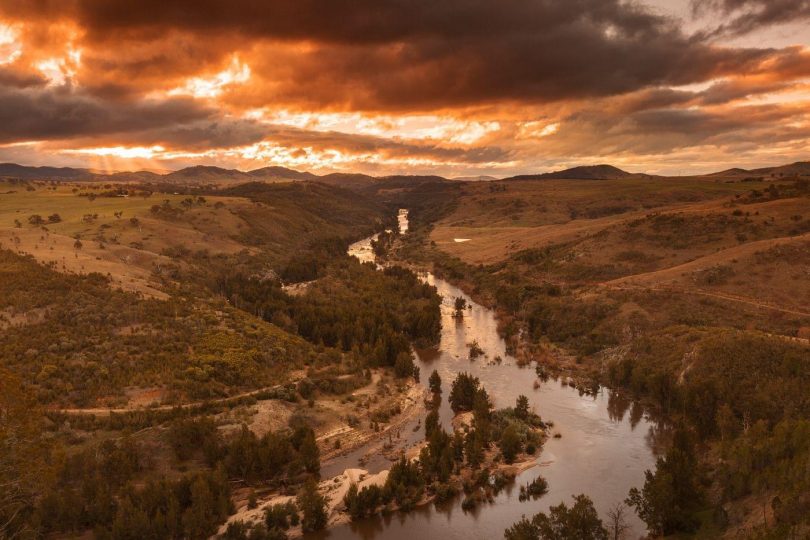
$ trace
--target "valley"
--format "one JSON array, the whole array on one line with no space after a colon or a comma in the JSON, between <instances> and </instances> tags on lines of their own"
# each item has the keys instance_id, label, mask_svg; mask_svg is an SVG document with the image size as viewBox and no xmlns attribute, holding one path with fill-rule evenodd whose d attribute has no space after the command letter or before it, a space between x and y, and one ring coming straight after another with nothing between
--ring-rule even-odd
<instances>
[{"instance_id":1,"label":"valley","mask_svg":"<svg viewBox=\"0 0 810 540\"><path fill-rule=\"evenodd\" d=\"M810 0L350 0L177 1L0 0L0 540L810 540Z\"/></svg>"},{"instance_id":2,"label":"valley","mask_svg":"<svg viewBox=\"0 0 810 540\"><path fill-rule=\"evenodd\" d=\"M149 536L208 537L402 538L440 534L449 538L515 537L523 516L576 499L603 519L620 507L625 536L689 534L709 537L806 531L808 437L810 343L810 183L800 175L750 177L750 170L695 177L654 177L586 167L549 175L480 181L449 180L439 177L323 177L279 171L261 181L227 172L190 170L170 178L5 178L0 185L0 394L11 419L3 443L25 432L26 446L3 447L10 457L0 475L12 488L5 508L15 508L11 524L53 538ZM526 497L521 488L544 485L540 493Z\"/></svg>"}]
</instances>

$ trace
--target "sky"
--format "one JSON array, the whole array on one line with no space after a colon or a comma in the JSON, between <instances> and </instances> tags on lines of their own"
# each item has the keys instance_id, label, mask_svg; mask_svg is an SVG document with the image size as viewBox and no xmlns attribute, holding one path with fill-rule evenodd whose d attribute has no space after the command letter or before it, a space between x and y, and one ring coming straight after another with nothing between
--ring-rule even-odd
<instances>
[{"instance_id":1,"label":"sky","mask_svg":"<svg viewBox=\"0 0 810 540\"><path fill-rule=\"evenodd\" d=\"M609 163L631 171L675 175L782 164L810 159L810 0L142 0L135 2L100 0L0 0L0 160L30 165L80 166L101 170L171 170L201 164L249 170L273 165L320 173L353 171L374 174L439 174L447 176L508 175L550 171L577 165Z\"/></svg>"}]
</instances>

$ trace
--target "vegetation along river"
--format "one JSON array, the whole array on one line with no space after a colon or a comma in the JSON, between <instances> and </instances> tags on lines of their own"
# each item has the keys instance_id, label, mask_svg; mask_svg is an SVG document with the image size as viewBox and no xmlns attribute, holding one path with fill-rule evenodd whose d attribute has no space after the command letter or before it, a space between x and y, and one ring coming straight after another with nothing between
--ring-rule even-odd
<instances>
[{"instance_id":1,"label":"vegetation along river","mask_svg":"<svg viewBox=\"0 0 810 540\"><path fill-rule=\"evenodd\" d=\"M502 491L491 504L483 504L471 511L462 510L460 497L440 507L431 504L407 513L395 513L354 522L312 535L306 538L348 539L352 538L375 539L503 539L503 531L524 515L528 516L564 501L570 505L572 495L584 493L591 497L602 519L613 505L624 500L630 488L643 485L645 469L654 468L657 427L638 406L603 388L595 395L580 395L579 391L557 380L539 381L532 367L518 367L514 358L506 352L506 344L497 331L497 322L493 311L478 304L456 286L426 272L422 279L436 287L443 299L441 340L437 349L417 352L422 385L435 368L440 374L444 391L440 414L442 425L451 426L452 413L446 398L451 383L459 372L468 372L479 378L498 408L513 405L519 394L527 395L532 408L545 420L554 422L551 433L560 433L560 438L550 437L536 457L537 465L521 473L511 487ZM381 458L361 465L357 463L363 449L329 464L323 475L338 474L343 468L361 466L372 471L389 467L390 463ZM538 499L519 502L519 488L540 474L548 480L549 492ZM353 244L348 252L363 261L374 261L370 238ZM627 514L631 531L627 538L638 538L644 534L644 524L628 509ZM469 307L460 321L454 316L455 297L464 297ZM469 344L475 340L487 355L472 361L468 359ZM422 430L413 433L408 428L405 444L414 444L424 436ZM400 211L400 229L407 231L407 211ZM503 359L499 364L493 361L497 355Z\"/></svg>"}]
</instances>

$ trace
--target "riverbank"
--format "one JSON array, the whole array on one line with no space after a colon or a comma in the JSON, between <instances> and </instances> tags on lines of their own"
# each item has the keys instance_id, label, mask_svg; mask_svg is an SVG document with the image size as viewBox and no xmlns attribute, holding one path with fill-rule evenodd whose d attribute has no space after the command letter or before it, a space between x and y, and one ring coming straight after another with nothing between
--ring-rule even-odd
<instances>
[{"instance_id":1,"label":"riverbank","mask_svg":"<svg viewBox=\"0 0 810 540\"><path fill-rule=\"evenodd\" d=\"M494 498L501 490L514 485L515 478L538 465L536 454L520 453L512 463L505 463L495 444L485 452L482 465L477 468L463 467L446 482L442 484L444 496L434 490L426 488L422 496L409 510L414 511L435 504L447 502L446 492L455 493L451 498L462 500L466 512L476 506L493 502ZM318 491L325 498L327 519L326 531L351 523L352 519L344 500L352 485L356 485L359 490L373 486L383 488L389 475L389 469L374 473L358 468L348 468L341 474L319 481ZM230 523L243 522L251 526L263 522L266 510L276 505L283 505L296 500L295 496L279 492L266 493L256 498L255 506L251 505L247 491L236 501L237 510L219 529L218 534L223 534ZM403 511L394 501L378 508L373 514L392 515ZM469 412L455 416L453 425L461 429L468 427L471 418ZM289 539L305 536L299 524L285 531ZM409 459L416 459L425 442L410 448L403 455ZM540 439L544 443L549 437L544 429L536 428ZM482 480L482 471L487 471L486 481Z\"/></svg>"},{"instance_id":2,"label":"riverbank","mask_svg":"<svg viewBox=\"0 0 810 540\"><path fill-rule=\"evenodd\" d=\"M318 440L323 446L321 457L323 471L331 471L335 473L358 465L362 466L372 458L383 458L391 463L398 458L398 454L408 442L407 437L402 437L412 429L412 425L421 419L425 413L424 403L428 391L416 381L408 380L406 390L393 399L390 395L385 398L387 403L400 411L389 423L380 425L379 430L355 428L345 424L319 435ZM355 396L371 393L368 388L355 392ZM340 447L336 448L328 442L340 439ZM354 411L344 405L344 417ZM386 391L391 391L389 386Z\"/></svg>"},{"instance_id":3,"label":"riverbank","mask_svg":"<svg viewBox=\"0 0 810 540\"><path fill-rule=\"evenodd\" d=\"M613 393L601 390L594 395L581 392L564 381L540 378L507 350L496 314L459 288L429 272L426 267L406 262L408 269L420 270L423 282L436 287L441 298L442 331L438 348L416 352L421 384L427 387L429 374L436 369L444 384L445 397L449 394L451 382L463 371L479 378L496 408L513 406L520 395L528 397L529 408L554 426L535 455L520 455L513 465L499 464L503 473L515 473L514 482L471 509L462 494L436 505L436 496L423 497L412 511L406 513L391 511L347 523L344 518L331 521L327 532L306 534L306 539L352 540L360 537L368 539L405 540L440 537L446 540L466 540L502 537L504 529L538 507L519 498L519 487L534 482L541 474L548 482L548 491L539 501L542 507L569 501L572 494L589 493L601 515L623 500L628 490L644 482L643 470L654 466L655 457L650 447L657 432L650 430L652 423L627 401L614 399ZM440 424L451 427L456 416L445 398L438 409ZM408 436L418 439L418 443L407 454L415 458L421 449L424 431L408 432ZM468 307L463 318L455 318L454 299L465 298ZM629 518L632 534L640 535L646 530L636 515ZM470 361L469 344L475 340L486 353ZM395 256L390 263L401 263Z\"/></svg>"}]
</instances>

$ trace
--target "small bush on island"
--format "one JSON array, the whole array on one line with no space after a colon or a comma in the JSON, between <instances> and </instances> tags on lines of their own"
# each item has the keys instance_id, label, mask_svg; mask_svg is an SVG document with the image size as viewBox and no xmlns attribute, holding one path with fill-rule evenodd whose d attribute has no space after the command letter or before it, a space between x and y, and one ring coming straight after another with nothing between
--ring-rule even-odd
<instances>
[{"instance_id":1,"label":"small bush on island","mask_svg":"<svg viewBox=\"0 0 810 540\"><path fill-rule=\"evenodd\" d=\"M520 491L519 500L522 502L531 499L535 499L547 493L548 491L548 483L544 477L539 476L527 484L520 486Z\"/></svg>"}]
</instances>

